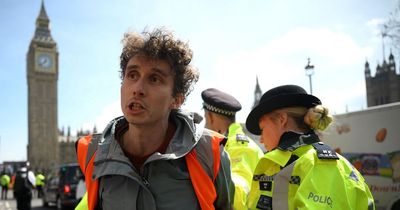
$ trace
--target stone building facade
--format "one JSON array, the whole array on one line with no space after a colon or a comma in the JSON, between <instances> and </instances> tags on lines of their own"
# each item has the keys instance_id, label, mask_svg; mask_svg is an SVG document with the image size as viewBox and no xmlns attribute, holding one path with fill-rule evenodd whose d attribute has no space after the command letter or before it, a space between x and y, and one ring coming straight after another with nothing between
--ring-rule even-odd
<instances>
[{"instance_id":1,"label":"stone building facade","mask_svg":"<svg viewBox=\"0 0 400 210\"><path fill-rule=\"evenodd\" d=\"M395 58L391 52L389 56L388 62L384 59L383 63L377 65L376 69L375 76L372 76L370 66L368 60L365 64L365 69L364 71L365 75L367 98L367 105L368 107L385 104L396 102L400 101L400 77L399 73L396 68Z\"/></svg>"}]
</instances>

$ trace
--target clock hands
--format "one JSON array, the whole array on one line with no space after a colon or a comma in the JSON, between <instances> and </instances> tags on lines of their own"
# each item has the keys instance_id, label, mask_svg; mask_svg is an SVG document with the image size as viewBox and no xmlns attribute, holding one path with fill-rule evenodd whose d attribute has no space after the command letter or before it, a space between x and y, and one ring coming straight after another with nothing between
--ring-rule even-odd
<instances>
[{"instance_id":1,"label":"clock hands","mask_svg":"<svg viewBox=\"0 0 400 210\"><path fill-rule=\"evenodd\" d=\"M50 57L49 57L46 55L42 55L38 58L38 62L39 66L43 67L44 68L49 68L51 65L51 61Z\"/></svg>"},{"instance_id":2,"label":"clock hands","mask_svg":"<svg viewBox=\"0 0 400 210\"><path fill-rule=\"evenodd\" d=\"M40 64L44 66L46 64L49 62L47 58L48 57L42 57L39 62L40 62Z\"/></svg>"}]
</instances>

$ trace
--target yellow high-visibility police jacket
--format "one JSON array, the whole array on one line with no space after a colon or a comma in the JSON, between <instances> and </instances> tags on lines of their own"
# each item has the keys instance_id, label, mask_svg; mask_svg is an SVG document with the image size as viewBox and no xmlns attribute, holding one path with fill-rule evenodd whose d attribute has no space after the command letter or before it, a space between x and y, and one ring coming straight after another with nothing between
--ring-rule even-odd
<instances>
[{"instance_id":1,"label":"yellow high-visibility police jacket","mask_svg":"<svg viewBox=\"0 0 400 210\"><path fill-rule=\"evenodd\" d=\"M44 186L45 182L44 183L45 177L45 176L41 174L37 174L36 177L36 186Z\"/></svg>"},{"instance_id":2,"label":"yellow high-visibility police jacket","mask_svg":"<svg viewBox=\"0 0 400 210\"><path fill-rule=\"evenodd\" d=\"M276 210L315 209L329 209L364 210L375 209L373 198L370 191L361 174L343 157L338 154L328 146L319 141L318 136L314 133L306 135L298 134L293 132L289 132L281 138L279 147L265 154L258 164L255 170L247 205L249 209L272 209Z\"/></svg>"},{"instance_id":3,"label":"yellow high-visibility police jacket","mask_svg":"<svg viewBox=\"0 0 400 210\"><path fill-rule=\"evenodd\" d=\"M3 186L5 187L9 187L10 181L11 180L9 176L6 174L5 174L1 176L0 179L0 184L3 188Z\"/></svg>"},{"instance_id":4,"label":"yellow high-visibility police jacket","mask_svg":"<svg viewBox=\"0 0 400 210\"><path fill-rule=\"evenodd\" d=\"M87 196L87 192L85 192L85 193L81 200L77 205L75 208L75 210L88 210L88 205Z\"/></svg>"},{"instance_id":5,"label":"yellow high-visibility police jacket","mask_svg":"<svg viewBox=\"0 0 400 210\"><path fill-rule=\"evenodd\" d=\"M257 165L258 161L264 156L263 152L259 146L251 139L245 135L241 126L239 123L232 123L229 127L228 133L228 137L227 141L225 145L225 151L229 154L230 158L231 166L231 175L235 186L234 205L234 209L238 210L247 209L246 204L248 193L249 193L254 170Z\"/></svg>"}]
</instances>

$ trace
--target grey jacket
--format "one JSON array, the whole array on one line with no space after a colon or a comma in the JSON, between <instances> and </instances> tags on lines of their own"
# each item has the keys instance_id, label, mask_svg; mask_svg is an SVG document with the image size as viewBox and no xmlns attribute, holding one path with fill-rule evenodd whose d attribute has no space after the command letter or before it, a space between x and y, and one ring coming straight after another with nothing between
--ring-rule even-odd
<instances>
[{"instance_id":1,"label":"grey jacket","mask_svg":"<svg viewBox=\"0 0 400 210\"><path fill-rule=\"evenodd\" d=\"M99 143L94 163L93 179L99 179L99 186L98 207L105 210L176 210L201 209L192 185L184 156L194 148L208 145L212 135L216 135L211 131L199 128L193 121L193 115L186 113L173 111L170 117L175 123L177 127L176 131L164 155L158 152L151 155L145 162L140 169L136 169L125 155L115 138L115 132L119 126L127 123L124 117L113 119L105 129L101 140ZM231 209L233 201L234 189L233 183L231 179L229 159L222 146L220 148L221 162L219 172L214 184L216 189L217 199L214 204L217 209ZM210 161L211 156L208 154L197 154L199 159ZM212 175L212 171L207 171L208 175Z\"/></svg>"}]
</instances>

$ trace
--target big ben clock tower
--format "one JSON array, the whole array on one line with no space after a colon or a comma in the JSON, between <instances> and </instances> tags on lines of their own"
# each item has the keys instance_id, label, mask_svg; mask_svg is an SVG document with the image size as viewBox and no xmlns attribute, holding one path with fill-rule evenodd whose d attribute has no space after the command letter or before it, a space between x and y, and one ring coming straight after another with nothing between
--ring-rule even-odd
<instances>
[{"instance_id":1,"label":"big ben clock tower","mask_svg":"<svg viewBox=\"0 0 400 210\"><path fill-rule=\"evenodd\" d=\"M52 38L49 25L50 21L46 13L43 1L42 2L40 12L37 18L34 36L31 41L27 55L27 72L28 94L28 139L27 156L33 169L42 170L58 164L58 152L59 148L58 143L57 94L58 66L58 55L57 44Z\"/></svg>"}]
</instances>

